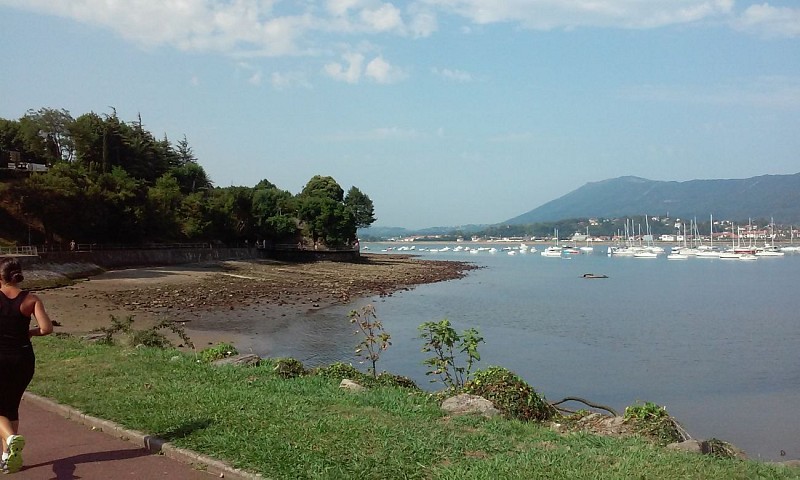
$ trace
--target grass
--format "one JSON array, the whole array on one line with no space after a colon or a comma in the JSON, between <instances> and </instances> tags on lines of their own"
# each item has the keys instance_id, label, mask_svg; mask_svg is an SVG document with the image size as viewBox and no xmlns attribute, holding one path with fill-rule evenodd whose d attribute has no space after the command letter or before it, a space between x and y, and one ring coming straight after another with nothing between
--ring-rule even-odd
<instances>
[{"instance_id":1,"label":"grass","mask_svg":"<svg viewBox=\"0 0 800 480\"><path fill-rule=\"evenodd\" d=\"M654 479L769 479L800 478L800 470L747 461L739 461L667 451L638 438L614 439L582 434L559 435L543 425L501 419L444 416L433 396L396 387L373 388L359 394L338 389L338 380L315 375L283 380L274 372L269 359L258 367L215 367L196 361L194 355L168 350L91 345L72 338L36 338L37 372L29 390L118 424L165 438L177 445L227 461L237 467L278 479L395 479L531 479L608 479L631 478Z\"/></svg>"}]
</instances>

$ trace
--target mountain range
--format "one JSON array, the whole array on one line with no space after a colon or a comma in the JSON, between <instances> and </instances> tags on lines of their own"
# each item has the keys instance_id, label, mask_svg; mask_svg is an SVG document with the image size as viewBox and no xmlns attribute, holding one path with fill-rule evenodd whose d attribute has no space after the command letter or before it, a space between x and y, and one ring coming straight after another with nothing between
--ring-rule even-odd
<instances>
[{"instance_id":1,"label":"mountain range","mask_svg":"<svg viewBox=\"0 0 800 480\"><path fill-rule=\"evenodd\" d=\"M565 195L518 216L500 223L513 225L555 221L564 219L593 217L614 218L644 214L666 216L677 218L707 218L711 213L717 219L742 220L749 218L774 219L779 223L800 223L800 173L788 175L766 175L742 179L727 179L678 181L655 181L633 176L627 176L589 183Z\"/></svg>"},{"instance_id":2,"label":"mountain range","mask_svg":"<svg viewBox=\"0 0 800 480\"><path fill-rule=\"evenodd\" d=\"M709 214L720 220L742 221L749 219L774 219L777 223L800 225L800 173L787 175L765 175L742 179L722 179L679 181L656 181L633 176L626 176L589 183L575 190L525 213L494 225L521 225L580 218L620 218L645 214L687 219L692 218L708 219ZM457 231L467 234L480 231L490 225L466 225L457 227L432 227L413 231L399 227L372 227L359 231L359 235L385 238L412 234L423 235L447 234Z\"/></svg>"}]
</instances>

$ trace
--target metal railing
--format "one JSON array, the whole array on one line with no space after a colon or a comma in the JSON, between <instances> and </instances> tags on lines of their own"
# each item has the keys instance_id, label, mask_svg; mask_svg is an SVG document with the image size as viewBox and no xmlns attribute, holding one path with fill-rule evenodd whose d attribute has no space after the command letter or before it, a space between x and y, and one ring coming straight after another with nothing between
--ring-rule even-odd
<instances>
[{"instance_id":1,"label":"metal railing","mask_svg":"<svg viewBox=\"0 0 800 480\"><path fill-rule=\"evenodd\" d=\"M33 246L16 246L12 247L0 247L0 255L25 255L34 256L38 255L37 247Z\"/></svg>"}]
</instances>

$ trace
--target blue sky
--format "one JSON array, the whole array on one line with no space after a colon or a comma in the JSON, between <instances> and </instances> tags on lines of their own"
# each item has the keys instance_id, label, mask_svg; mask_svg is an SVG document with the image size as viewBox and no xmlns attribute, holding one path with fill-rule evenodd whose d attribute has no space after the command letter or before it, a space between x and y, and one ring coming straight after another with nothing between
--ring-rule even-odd
<instances>
[{"instance_id":1,"label":"blue sky","mask_svg":"<svg viewBox=\"0 0 800 480\"><path fill-rule=\"evenodd\" d=\"M110 115L113 106L121 120L134 121L140 113L147 130L175 141L185 136L216 186L253 185L264 178L296 194L314 174L331 175L346 189L355 184L374 200L378 225L412 228L502 222L591 182L626 175L678 181L700 178L734 178L800 172L800 3L793 1L673 0L419 0L412 1L334 0L327 1L213 0L0 0L0 118L18 119L29 109L64 108L75 117L90 112Z\"/></svg>"}]
</instances>

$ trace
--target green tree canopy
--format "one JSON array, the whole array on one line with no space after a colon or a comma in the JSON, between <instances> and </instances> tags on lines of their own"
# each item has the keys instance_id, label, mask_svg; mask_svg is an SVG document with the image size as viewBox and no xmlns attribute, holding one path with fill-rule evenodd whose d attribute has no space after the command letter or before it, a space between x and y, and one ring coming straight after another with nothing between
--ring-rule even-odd
<instances>
[{"instance_id":1,"label":"green tree canopy","mask_svg":"<svg viewBox=\"0 0 800 480\"><path fill-rule=\"evenodd\" d=\"M372 225L375 221L373 203L369 197L360 191L357 187L353 186L348 191L344 199L344 203L350 208L354 217L356 228L364 228Z\"/></svg>"}]
</instances>

